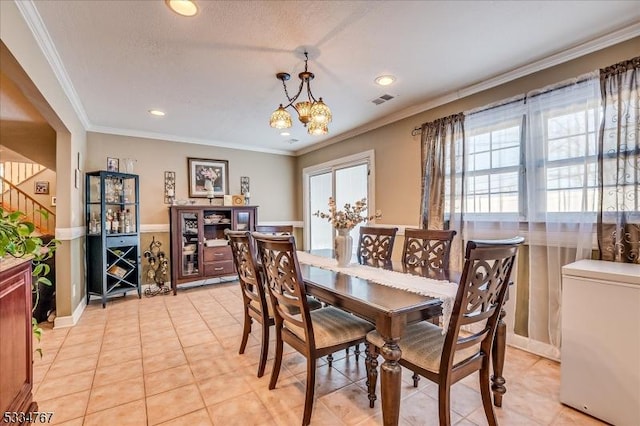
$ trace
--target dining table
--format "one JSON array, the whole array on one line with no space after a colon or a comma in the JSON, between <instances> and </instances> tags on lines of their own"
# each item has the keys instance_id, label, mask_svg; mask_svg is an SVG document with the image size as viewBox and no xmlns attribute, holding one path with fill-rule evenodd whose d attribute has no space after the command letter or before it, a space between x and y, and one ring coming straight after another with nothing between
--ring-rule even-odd
<instances>
[{"instance_id":1,"label":"dining table","mask_svg":"<svg viewBox=\"0 0 640 426\"><path fill-rule=\"evenodd\" d=\"M388 261L380 265L379 273L371 266L356 265L340 268L327 266L327 260L332 257L334 251L326 249L300 252L298 258L307 293L323 302L356 315L373 323L385 342L380 352L385 361L380 365L381 395L383 425L397 425L399 420L401 395L401 376L402 368L398 362L403 354L399 342L407 325L415 322L438 319L443 313L443 298L432 296L425 292L408 290L388 283L396 275L400 282L402 275L387 274L386 281L374 277L378 275L384 275L383 270L414 276L410 279L419 285L422 278L427 284L435 280L458 284L462 273L456 271L436 271L426 268L405 266L399 261ZM504 311L502 311L492 350L493 375L491 377L494 405L501 406L503 396L506 391L505 380L502 376L506 344L506 326L504 322Z\"/></svg>"}]
</instances>

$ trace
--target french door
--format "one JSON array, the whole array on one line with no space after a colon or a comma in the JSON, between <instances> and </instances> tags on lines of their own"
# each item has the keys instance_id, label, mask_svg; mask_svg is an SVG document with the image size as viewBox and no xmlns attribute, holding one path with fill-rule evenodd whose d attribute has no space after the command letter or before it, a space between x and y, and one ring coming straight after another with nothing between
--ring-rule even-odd
<instances>
[{"instance_id":1,"label":"french door","mask_svg":"<svg viewBox=\"0 0 640 426\"><path fill-rule=\"evenodd\" d=\"M304 192L305 212L305 250L333 249L334 232L331 223L326 220L313 215L316 211L328 212L328 203L329 197L333 197L336 201L337 210L343 210L346 203L352 203L363 198L367 199L368 208L367 215L374 211L373 201L373 150L368 152L303 169L305 193ZM351 234L354 240L354 252L356 249L359 232L359 225L352 230Z\"/></svg>"}]
</instances>

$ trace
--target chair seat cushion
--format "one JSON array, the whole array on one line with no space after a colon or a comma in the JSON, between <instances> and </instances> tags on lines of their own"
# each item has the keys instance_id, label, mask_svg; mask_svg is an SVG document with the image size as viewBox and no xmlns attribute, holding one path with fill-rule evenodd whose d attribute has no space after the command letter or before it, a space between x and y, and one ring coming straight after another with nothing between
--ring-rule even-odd
<instances>
[{"instance_id":1,"label":"chair seat cushion","mask_svg":"<svg viewBox=\"0 0 640 426\"><path fill-rule=\"evenodd\" d=\"M322 304L316 299L310 296L307 296L307 302L310 311L316 310L321 308ZM271 298L267 296L267 300L268 314L270 318L273 318L273 309L272 305ZM257 301L253 300L249 303L255 311L260 312L261 310L260 304ZM299 313L296 307L296 311L291 313Z\"/></svg>"},{"instance_id":2,"label":"chair seat cushion","mask_svg":"<svg viewBox=\"0 0 640 426\"><path fill-rule=\"evenodd\" d=\"M398 343L402 352L402 359L403 359L419 367L435 373L439 373L442 352L446 335L442 335L442 328L428 322L422 322L412 324L407 327L404 335ZM454 365L472 356L479 351L479 345L475 345L468 348L457 350L454 356ZM372 331L367 336L367 341L377 347L381 348L384 344L384 340L377 331Z\"/></svg>"},{"instance_id":3,"label":"chair seat cushion","mask_svg":"<svg viewBox=\"0 0 640 426\"><path fill-rule=\"evenodd\" d=\"M374 329L374 326L370 323L344 311L333 307L327 307L310 312L315 343L316 348L322 348L334 346L360 339L364 339L368 332ZM302 328L287 323L287 328L300 339L305 340L305 334Z\"/></svg>"}]
</instances>

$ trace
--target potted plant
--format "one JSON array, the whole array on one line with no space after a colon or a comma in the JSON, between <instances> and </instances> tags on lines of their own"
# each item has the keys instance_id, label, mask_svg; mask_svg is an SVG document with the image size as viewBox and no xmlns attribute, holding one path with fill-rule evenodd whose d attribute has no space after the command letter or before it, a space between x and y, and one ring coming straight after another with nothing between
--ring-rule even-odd
<instances>
[{"instance_id":1,"label":"potted plant","mask_svg":"<svg viewBox=\"0 0 640 426\"><path fill-rule=\"evenodd\" d=\"M55 238L45 243L42 238L34 233L36 228L34 224L26 219L26 215L21 211L9 212L0 207L0 260L8 256L16 258L22 258L31 259L33 265L32 270L32 290L36 296L33 309L37 308L39 293L38 288L40 284L51 286L51 281L46 277L50 271L50 266L45 262L51 258L59 243ZM36 319L32 317L32 325L33 333L39 342L42 333ZM37 212L46 219L48 214L45 210ZM41 348L36 349L42 355Z\"/></svg>"}]
</instances>

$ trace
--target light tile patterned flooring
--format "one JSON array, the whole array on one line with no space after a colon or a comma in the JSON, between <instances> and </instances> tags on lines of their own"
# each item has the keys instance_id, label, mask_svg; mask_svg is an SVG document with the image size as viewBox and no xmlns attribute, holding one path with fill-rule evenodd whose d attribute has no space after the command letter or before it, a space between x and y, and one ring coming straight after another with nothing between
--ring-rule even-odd
<instances>
[{"instance_id":1,"label":"light tile patterned flooring","mask_svg":"<svg viewBox=\"0 0 640 426\"><path fill-rule=\"evenodd\" d=\"M100 425L297 425L301 423L305 388L305 359L290 348L286 349L277 389L270 391L267 387L272 364L269 360L265 376L259 380L256 376L260 334L259 327L255 326L245 355L238 354L243 319L239 287L236 282L181 290L177 294L139 299L132 295L111 300L103 310L98 302L90 303L76 327L68 329L46 329L41 344L44 356L35 355L34 372L34 394L40 410L54 412L53 423L69 426ZM595 425L601 423L559 403L559 364L509 347L507 353L505 371L508 391L502 408L495 410L501 425ZM368 407L363 359L356 363L352 351L348 357L342 352L334 354L333 368L321 361L317 370L316 397L312 420L312 425L382 425L379 400L374 410ZM417 389L411 386L411 374L405 370L403 376L401 425L437 425L437 388L424 378ZM485 425L486 421L478 389L477 376L473 375L452 387L452 421L459 426ZM270 359L274 353L272 340Z\"/></svg>"}]
</instances>

